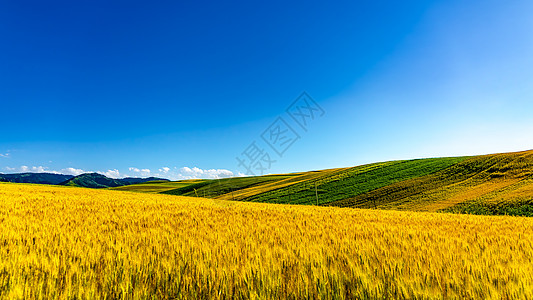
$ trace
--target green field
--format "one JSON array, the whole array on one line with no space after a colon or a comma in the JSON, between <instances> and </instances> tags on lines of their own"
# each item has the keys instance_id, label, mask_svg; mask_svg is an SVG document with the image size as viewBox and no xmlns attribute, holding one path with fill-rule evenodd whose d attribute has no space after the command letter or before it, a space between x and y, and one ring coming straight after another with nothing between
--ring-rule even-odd
<instances>
[{"instance_id":1,"label":"green field","mask_svg":"<svg viewBox=\"0 0 533 300\"><path fill-rule=\"evenodd\" d=\"M212 180L192 180L172 182L154 182L115 188L119 190L221 199L256 202L314 205L421 211L434 211L477 214L512 215L533 216L533 151L465 157L435 158L384 162L353 167L287 174L231 178Z\"/></svg>"},{"instance_id":2,"label":"green field","mask_svg":"<svg viewBox=\"0 0 533 300\"><path fill-rule=\"evenodd\" d=\"M282 188L256 195L247 199L248 201L279 203L308 204L316 204L317 198L320 205L357 196L397 182L430 174L446 168L467 158L445 158L443 159L429 159L380 163L356 167L323 177L313 181L306 181Z\"/></svg>"},{"instance_id":3,"label":"green field","mask_svg":"<svg viewBox=\"0 0 533 300\"><path fill-rule=\"evenodd\" d=\"M188 180L172 182L164 181L153 181L140 184L136 184L132 185L111 188L109 189L115 190L130 191L134 192L153 193L160 193L180 188L199 183L205 180L200 180L194 179L196 180Z\"/></svg>"}]
</instances>

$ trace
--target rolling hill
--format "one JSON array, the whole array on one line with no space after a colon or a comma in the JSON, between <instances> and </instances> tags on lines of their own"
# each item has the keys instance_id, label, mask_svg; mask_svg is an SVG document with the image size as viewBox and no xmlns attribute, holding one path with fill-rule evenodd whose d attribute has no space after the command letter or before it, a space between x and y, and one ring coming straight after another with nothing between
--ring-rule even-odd
<instances>
[{"instance_id":1,"label":"rolling hill","mask_svg":"<svg viewBox=\"0 0 533 300\"><path fill-rule=\"evenodd\" d=\"M193 184L198 183L205 180L199 179L192 179L190 180L185 180L172 182L167 180L159 181L155 180L139 184L130 185L111 188L109 189L117 190L137 192L148 193L159 193L171 190L173 190Z\"/></svg>"},{"instance_id":2,"label":"rolling hill","mask_svg":"<svg viewBox=\"0 0 533 300\"><path fill-rule=\"evenodd\" d=\"M4 182L21 183L47 184L55 185L61 183L74 177L75 176L69 175L58 174L50 173L19 173L17 174L0 174L0 181Z\"/></svg>"},{"instance_id":3,"label":"rolling hill","mask_svg":"<svg viewBox=\"0 0 533 300\"><path fill-rule=\"evenodd\" d=\"M94 188L104 188L125 186L135 184L148 182L155 181L161 183L167 182L167 179L158 178L154 177L144 178L131 178L115 179L109 178L101 174L95 173L87 173L72 178L61 183L60 185L81 187Z\"/></svg>"},{"instance_id":4,"label":"rolling hill","mask_svg":"<svg viewBox=\"0 0 533 300\"><path fill-rule=\"evenodd\" d=\"M455 212L461 213L533 216L533 151L518 152L464 157L436 158L394 161L369 164L360 166L299 173L193 181L184 181L133 185L120 188L121 190L140 191L185 196L192 196L230 200L270 203L278 203L401 210ZM172 185L178 186L172 190ZM156 188L161 183L161 188Z\"/></svg>"}]
</instances>

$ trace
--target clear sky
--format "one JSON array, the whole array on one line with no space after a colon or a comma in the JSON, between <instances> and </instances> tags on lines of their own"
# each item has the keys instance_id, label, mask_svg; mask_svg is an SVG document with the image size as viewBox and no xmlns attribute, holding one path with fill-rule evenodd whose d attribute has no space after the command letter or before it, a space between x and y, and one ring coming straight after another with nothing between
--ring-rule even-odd
<instances>
[{"instance_id":1,"label":"clear sky","mask_svg":"<svg viewBox=\"0 0 533 300\"><path fill-rule=\"evenodd\" d=\"M77 174L89 171L101 172L114 177L156 175L174 179L238 175L252 170L254 174L289 172L352 166L365 163L398 159L479 154L533 149L533 2L484 0L408 1L98 1L39 1L5 0L0 2L0 172L43 171ZM315 102L298 97L305 91Z\"/></svg>"}]
</instances>

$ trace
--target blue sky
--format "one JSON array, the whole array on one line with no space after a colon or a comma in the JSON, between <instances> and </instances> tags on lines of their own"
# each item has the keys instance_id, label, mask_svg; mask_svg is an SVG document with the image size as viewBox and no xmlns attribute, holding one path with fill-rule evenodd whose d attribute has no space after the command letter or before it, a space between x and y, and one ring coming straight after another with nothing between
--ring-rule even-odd
<instances>
[{"instance_id":1,"label":"blue sky","mask_svg":"<svg viewBox=\"0 0 533 300\"><path fill-rule=\"evenodd\" d=\"M0 172L43 171L76 174L95 170L113 177L154 175L175 179L198 177L208 178L237 175L249 171L235 159L250 158L250 145L256 146L261 156L253 165L255 173L278 173L350 166L377 161L426 157L468 155L533 149L533 84L533 22L530 16L532 1L401 1L264 2L238 1L213 2L201 1L6 1L0 2L0 130ZM303 129L286 110L305 90L324 112L308 118ZM275 128L279 117L297 137L280 156L274 149L284 143L261 138L264 132Z\"/></svg>"}]
</instances>

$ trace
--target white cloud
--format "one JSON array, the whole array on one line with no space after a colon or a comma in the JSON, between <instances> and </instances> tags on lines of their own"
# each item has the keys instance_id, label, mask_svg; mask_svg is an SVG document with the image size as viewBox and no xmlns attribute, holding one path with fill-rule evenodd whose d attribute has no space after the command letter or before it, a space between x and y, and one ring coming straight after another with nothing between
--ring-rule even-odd
<instances>
[{"instance_id":1,"label":"white cloud","mask_svg":"<svg viewBox=\"0 0 533 300\"><path fill-rule=\"evenodd\" d=\"M225 178L237 176L242 176L239 174L235 175L232 171L224 169L203 169L196 167L187 167L177 168L175 167L172 169L168 167L161 167L158 174L153 174L154 176L163 177L174 180L197 179L212 179Z\"/></svg>"},{"instance_id":2,"label":"white cloud","mask_svg":"<svg viewBox=\"0 0 533 300\"><path fill-rule=\"evenodd\" d=\"M142 177L147 177L151 176L151 170L149 169L141 169L133 167L131 167L130 166L129 171L134 173L135 174L131 176L138 177L138 176Z\"/></svg>"},{"instance_id":3,"label":"white cloud","mask_svg":"<svg viewBox=\"0 0 533 300\"><path fill-rule=\"evenodd\" d=\"M169 167L163 167L159 169L159 172L162 173L166 174L167 173L171 170L170 169Z\"/></svg>"},{"instance_id":4,"label":"white cloud","mask_svg":"<svg viewBox=\"0 0 533 300\"><path fill-rule=\"evenodd\" d=\"M192 169L188 167L183 167L180 169L180 173L186 175L200 175L204 173L203 170L196 167L193 167Z\"/></svg>"},{"instance_id":5,"label":"white cloud","mask_svg":"<svg viewBox=\"0 0 533 300\"><path fill-rule=\"evenodd\" d=\"M45 168L42 166L31 166L33 167L22 166L21 169L24 172L30 172L41 173L45 172Z\"/></svg>"},{"instance_id":6,"label":"white cloud","mask_svg":"<svg viewBox=\"0 0 533 300\"><path fill-rule=\"evenodd\" d=\"M31 166L31 167L23 165L24 166L22 166L18 168L5 167L5 170L9 172L18 173L29 173L27 172L36 173L50 173L59 174L59 172L51 170L48 169L48 167L38 166Z\"/></svg>"},{"instance_id":7,"label":"white cloud","mask_svg":"<svg viewBox=\"0 0 533 300\"><path fill-rule=\"evenodd\" d=\"M100 172L102 171L96 172L98 173L106 176L112 178L116 179L121 177L119 170L115 169L111 170L109 170L105 172Z\"/></svg>"},{"instance_id":8,"label":"white cloud","mask_svg":"<svg viewBox=\"0 0 533 300\"><path fill-rule=\"evenodd\" d=\"M10 153L6 153L4 154L0 153L0 157L7 158L11 157L10 156Z\"/></svg>"},{"instance_id":9,"label":"white cloud","mask_svg":"<svg viewBox=\"0 0 533 300\"><path fill-rule=\"evenodd\" d=\"M81 169L77 169L70 167L68 168L62 169L61 172L62 173L64 174L77 176L87 172Z\"/></svg>"}]
</instances>

